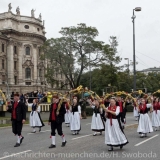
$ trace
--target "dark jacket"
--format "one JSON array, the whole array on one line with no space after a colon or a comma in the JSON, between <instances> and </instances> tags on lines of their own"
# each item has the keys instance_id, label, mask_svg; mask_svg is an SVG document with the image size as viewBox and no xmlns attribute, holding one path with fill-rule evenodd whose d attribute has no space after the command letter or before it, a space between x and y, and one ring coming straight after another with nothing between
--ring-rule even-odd
<instances>
[{"instance_id":1,"label":"dark jacket","mask_svg":"<svg viewBox=\"0 0 160 160\"><path fill-rule=\"evenodd\" d=\"M59 111L59 115L57 117L56 113L57 109L55 111L56 119L57 124L58 123L62 123L66 120L64 120L64 116L66 112L65 105L65 103L62 103L62 104ZM49 118L49 122L53 121L52 120L52 113L53 107L52 108L53 104L53 102L50 106L50 111ZM57 108L58 108L58 102L57 104Z\"/></svg>"},{"instance_id":2,"label":"dark jacket","mask_svg":"<svg viewBox=\"0 0 160 160\"><path fill-rule=\"evenodd\" d=\"M16 108L16 120L18 121L22 121L23 119L26 120L26 108L25 104L20 101L19 102ZM7 111L11 113L11 120L13 120L13 117L12 119L13 116L12 117L14 107L14 101L11 106L12 107L9 107Z\"/></svg>"}]
</instances>

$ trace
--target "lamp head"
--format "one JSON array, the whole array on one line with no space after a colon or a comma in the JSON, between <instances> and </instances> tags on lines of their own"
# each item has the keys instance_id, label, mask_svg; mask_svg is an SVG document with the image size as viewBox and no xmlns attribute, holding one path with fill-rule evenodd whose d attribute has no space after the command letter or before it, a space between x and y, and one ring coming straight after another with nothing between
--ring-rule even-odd
<instances>
[{"instance_id":1,"label":"lamp head","mask_svg":"<svg viewBox=\"0 0 160 160\"><path fill-rule=\"evenodd\" d=\"M141 7L137 7L133 10L137 11L141 11Z\"/></svg>"}]
</instances>

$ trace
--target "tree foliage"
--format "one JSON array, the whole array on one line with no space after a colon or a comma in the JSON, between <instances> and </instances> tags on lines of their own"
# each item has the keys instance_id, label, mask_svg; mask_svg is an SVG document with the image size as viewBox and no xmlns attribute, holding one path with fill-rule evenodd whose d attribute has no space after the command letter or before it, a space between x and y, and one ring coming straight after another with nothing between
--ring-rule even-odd
<instances>
[{"instance_id":1,"label":"tree foliage","mask_svg":"<svg viewBox=\"0 0 160 160\"><path fill-rule=\"evenodd\" d=\"M93 90L101 95L102 95L102 90L106 92L106 91L110 92L115 91L125 91L129 93L132 91L133 87L133 76L130 72L130 74L128 74L128 71L122 71L121 69L114 66L114 72L111 67L107 65L104 65L102 68L98 69L94 69L91 74L92 74L92 88ZM158 73L152 72L147 75L141 72L137 72L136 75L136 86L137 90L142 90L147 89L147 92L152 93L160 89L160 73ZM89 81L88 76L89 78L89 72L85 73L82 77L82 81L81 81L84 86L88 85ZM113 91L111 89L114 85L115 86ZM112 84L110 88L108 84Z\"/></svg>"},{"instance_id":2,"label":"tree foliage","mask_svg":"<svg viewBox=\"0 0 160 160\"><path fill-rule=\"evenodd\" d=\"M120 58L116 56L115 48L111 47L111 45L107 44L105 44L101 41L97 41L96 38L98 35L98 31L95 27L87 26L83 23L82 23L75 26L62 28L60 31L61 37L59 38L52 38L47 40L43 47L44 52L45 54L45 58L48 59L52 67L53 65L57 63L56 69L60 70L65 76L66 80L72 88L74 88L80 85L80 81L83 73L88 70L88 67L100 67L103 63L116 61L120 61ZM47 72L47 75L50 76L49 72ZM115 41L114 40L114 45L116 45ZM51 69L54 70L54 68Z\"/></svg>"}]
</instances>

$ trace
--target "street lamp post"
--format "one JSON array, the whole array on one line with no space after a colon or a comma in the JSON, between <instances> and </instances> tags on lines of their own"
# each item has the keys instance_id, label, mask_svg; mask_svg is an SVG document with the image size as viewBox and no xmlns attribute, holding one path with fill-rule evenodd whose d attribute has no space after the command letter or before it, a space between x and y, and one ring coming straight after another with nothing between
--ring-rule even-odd
<instances>
[{"instance_id":1,"label":"street lamp post","mask_svg":"<svg viewBox=\"0 0 160 160\"><path fill-rule=\"evenodd\" d=\"M91 59L91 55L90 54L92 53L89 53L89 87L91 91L92 81L92 76L91 73L92 75L91 70L91 64L90 63Z\"/></svg>"},{"instance_id":2,"label":"street lamp post","mask_svg":"<svg viewBox=\"0 0 160 160\"><path fill-rule=\"evenodd\" d=\"M128 60L127 68L128 70L128 75L129 73L129 58L125 58L123 59Z\"/></svg>"},{"instance_id":3,"label":"street lamp post","mask_svg":"<svg viewBox=\"0 0 160 160\"><path fill-rule=\"evenodd\" d=\"M134 21L136 17L134 14L134 11L141 11L141 7L135 7L137 8L133 9L133 16L130 18L132 18L133 26L133 78L134 76L133 81L133 90L136 91L136 67L135 52L135 25Z\"/></svg>"}]
</instances>

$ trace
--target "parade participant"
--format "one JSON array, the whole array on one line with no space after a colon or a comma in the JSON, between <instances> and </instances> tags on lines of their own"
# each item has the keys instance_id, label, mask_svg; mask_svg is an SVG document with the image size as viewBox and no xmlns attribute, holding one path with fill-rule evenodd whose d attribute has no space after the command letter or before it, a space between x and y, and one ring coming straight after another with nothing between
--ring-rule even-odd
<instances>
[{"instance_id":1,"label":"parade participant","mask_svg":"<svg viewBox=\"0 0 160 160\"><path fill-rule=\"evenodd\" d=\"M65 107L66 111L65 116L65 123L67 126L68 127L69 127L71 114L70 107L69 99L67 99L67 101L65 103Z\"/></svg>"},{"instance_id":2,"label":"parade participant","mask_svg":"<svg viewBox=\"0 0 160 160\"><path fill-rule=\"evenodd\" d=\"M153 106L152 121L152 126L153 126L155 131L157 131L157 130L160 126L160 105L159 98L156 98L153 102Z\"/></svg>"},{"instance_id":3,"label":"parade participant","mask_svg":"<svg viewBox=\"0 0 160 160\"><path fill-rule=\"evenodd\" d=\"M59 110L58 109L59 106L58 106L61 100L59 100L58 93L55 93L53 94L52 103L50 107L49 121L48 124L51 125L51 134L52 144L48 147L50 148L54 148L56 147L55 140L56 136L55 138L55 131L56 129L59 135L60 135L62 139L62 143L61 147L64 147L65 146L67 141L66 142L65 137L62 130L62 124L64 121L64 116L66 112L65 108L65 104L63 102L60 106Z\"/></svg>"},{"instance_id":4,"label":"parade participant","mask_svg":"<svg viewBox=\"0 0 160 160\"><path fill-rule=\"evenodd\" d=\"M12 105L10 106L12 107L9 107L7 106L6 110L11 113L12 128L12 132L17 136L17 142L14 147L19 147L22 142L24 138L21 133L22 131L23 124L25 123L26 119L26 111L25 104L21 102L19 98L19 94L17 93L15 94L14 95L14 101Z\"/></svg>"},{"instance_id":5,"label":"parade participant","mask_svg":"<svg viewBox=\"0 0 160 160\"><path fill-rule=\"evenodd\" d=\"M41 127L45 126L41 118L40 113L40 105L38 105L38 99L34 99L33 102L33 104L29 104L28 101L26 101L28 106L33 108L32 109L32 110L30 114L30 120L29 118L30 122L30 125L33 129L32 133L36 133L36 129L34 128L38 127L39 129L39 133L41 131Z\"/></svg>"},{"instance_id":6,"label":"parade participant","mask_svg":"<svg viewBox=\"0 0 160 160\"><path fill-rule=\"evenodd\" d=\"M113 149L113 147L120 147L121 150L125 144L126 145L128 142L128 141L124 133L120 122L120 118L118 116L120 113L120 107L118 106L116 106L116 102L115 99L111 98L110 101L110 106L106 108L106 114L107 118L105 126L105 144L106 144L111 147L107 150L110 151L114 150Z\"/></svg>"},{"instance_id":7,"label":"parade participant","mask_svg":"<svg viewBox=\"0 0 160 160\"><path fill-rule=\"evenodd\" d=\"M125 116L126 114L126 110L123 104L125 102L123 102L121 97L119 96L117 96L117 100L116 105L120 107L120 111L119 115L122 127L124 130L124 126L126 122Z\"/></svg>"},{"instance_id":8,"label":"parade participant","mask_svg":"<svg viewBox=\"0 0 160 160\"><path fill-rule=\"evenodd\" d=\"M145 98L144 100L142 97L141 102L138 106L138 110L140 115L139 120L138 128L137 129L137 133L138 131L140 135L141 133L140 137L142 138L147 136L147 133L153 132L153 130L149 115L148 114L148 108L151 108L152 105L150 104L146 104L145 102Z\"/></svg>"},{"instance_id":9,"label":"parade participant","mask_svg":"<svg viewBox=\"0 0 160 160\"><path fill-rule=\"evenodd\" d=\"M87 119L86 111L86 107L89 106L88 101L88 100L90 97L90 95L88 87L86 87L85 86L84 91L83 99L80 99L79 103L81 107L82 117L83 119Z\"/></svg>"},{"instance_id":10,"label":"parade participant","mask_svg":"<svg viewBox=\"0 0 160 160\"><path fill-rule=\"evenodd\" d=\"M73 133L71 134L75 135L80 133L78 132L81 130L81 126L80 119L82 119L81 114L81 108L78 102L78 98L77 97L73 97L73 105L71 107L71 117L70 124L70 128Z\"/></svg>"},{"instance_id":11,"label":"parade participant","mask_svg":"<svg viewBox=\"0 0 160 160\"><path fill-rule=\"evenodd\" d=\"M106 98L104 104L106 108L108 107L110 103L110 99L108 98Z\"/></svg>"},{"instance_id":12,"label":"parade participant","mask_svg":"<svg viewBox=\"0 0 160 160\"><path fill-rule=\"evenodd\" d=\"M94 136L98 135L97 134L97 132L101 133L99 134L102 135L102 131L106 131L105 130L104 122L101 115L103 113L103 109L101 108L98 100L96 99L91 103L91 107L93 108L93 114L92 118L91 127L92 131L94 131L93 137Z\"/></svg>"},{"instance_id":13,"label":"parade participant","mask_svg":"<svg viewBox=\"0 0 160 160\"><path fill-rule=\"evenodd\" d=\"M137 106L135 102L133 102L133 116L134 116L136 121L138 121L139 114Z\"/></svg>"}]
</instances>

